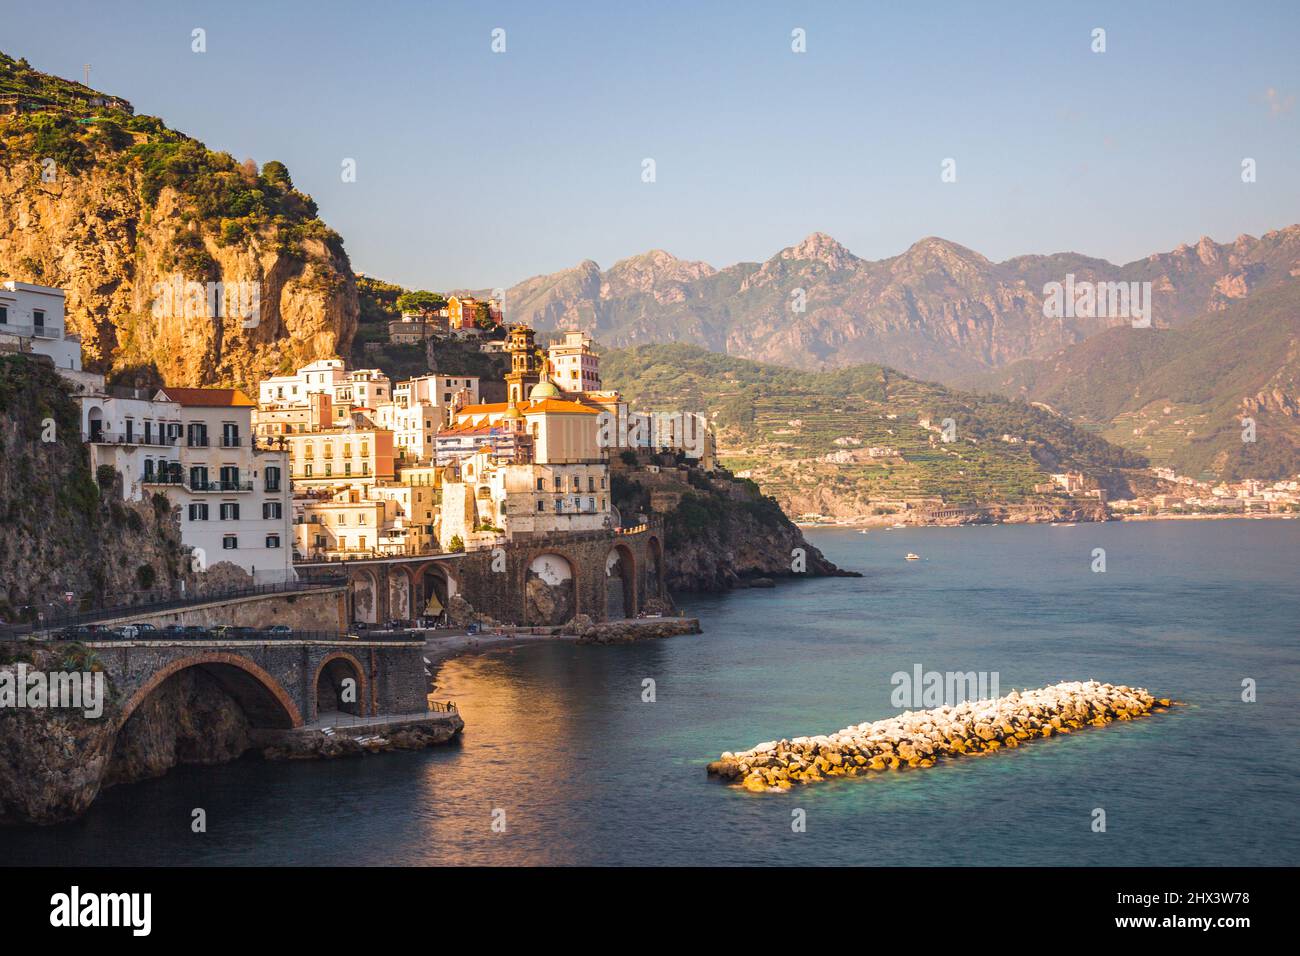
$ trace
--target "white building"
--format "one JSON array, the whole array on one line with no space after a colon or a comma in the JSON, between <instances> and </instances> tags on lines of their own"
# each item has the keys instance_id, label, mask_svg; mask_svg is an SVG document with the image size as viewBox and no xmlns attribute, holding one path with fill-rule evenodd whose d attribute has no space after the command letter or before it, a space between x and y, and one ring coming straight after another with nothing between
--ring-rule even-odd
<instances>
[{"instance_id":1,"label":"white building","mask_svg":"<svg viewBox=\"0 0 1300 956\"><path fill-rule=\"evenodd\" d=\"M260 383L258 405L263 408L305 405L312 393L328 393L334 400L336 389L347 384L346 364L341 358L319 360L300 368L292 375L276 376L265 379Z\"/></svg>"},{"instance_id":2,"label":"white building","mask_svg":"<svg viewBox=\"0 0 1300 956\"><path fill-rule=\"evenodd\" d=\"M287 582L296 578L292 565L292 515L287 451L260 446L254 436L251 418L255 403L238 389L166 388L160 390L154 401L169 401L179 407L180 429L176 443L180 474L173 472L145 484L147 489L164 493L179 510L183 543L193 548L200 568L226 561L245 569L258 584Z\"/></svg>"},{"instance_id":3,"label":"white building","mask_svg":"<svg viewBox=\"0 0 1300 956\"><path fill-rule=\"evenodd\" d=\"M548 370L550 379L564 392L595 392L601 390L601 381L599 369L599 357L591 347L591 337L584 331L566 331L563 341L548 348Z\"/></svg>"},{"instance_id":4,"label":"white building","mask_svg":"<svg viewBox=\"0 0 1300 956\"><path fill-rule=\"evenodd\" d=\"M181 407L161 394L145 389L106 388L101 385L77 396L81 409L82 437L89 447L92 472L102 465L112 466L122 477L124 499L135 501L141 500L149 486L161 478L179 480L183 473L178 445L182 429Z\"/></svg>"},{"instance_id":5,"label":"white building","mask_svg":"<svg viewBox=\"0 0 1300 956\"><path fill-rule=\"evenodd\" d=\"M65 320L65 295L63 290L14 281L0 282L0 346L7 345L19 351L45 355L51 359L58 370L81 372L81 341L79 336L67 334Z\"/></svg>"}]
</instances>

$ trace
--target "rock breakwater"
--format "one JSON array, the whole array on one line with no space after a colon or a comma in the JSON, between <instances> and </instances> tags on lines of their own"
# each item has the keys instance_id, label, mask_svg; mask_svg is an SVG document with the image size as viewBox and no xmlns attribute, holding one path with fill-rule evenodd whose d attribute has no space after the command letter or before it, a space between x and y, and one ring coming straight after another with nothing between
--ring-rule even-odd
<instances>
[{"instance_id":1,"label":"rock breakwater","mask_svg":"<svg viewBox=\"0 0 1300 956\"><path fill-rule=\"evenodd\" d=\"M1010 693L994 700L971 701L918 712L908 711L891 718L849 726L833 734L766 742L739 753L725 752L707 767L708 773L758 792L774 792L836 776L855 776L877 771L932 767L940 759L982 755L1090 726L1101 727L1118 720L1127 721L1169 708L1171 700L1152 696L1146 689L1091 682L1062 682L1040 689Z\"/></svg>"}]
</instances>

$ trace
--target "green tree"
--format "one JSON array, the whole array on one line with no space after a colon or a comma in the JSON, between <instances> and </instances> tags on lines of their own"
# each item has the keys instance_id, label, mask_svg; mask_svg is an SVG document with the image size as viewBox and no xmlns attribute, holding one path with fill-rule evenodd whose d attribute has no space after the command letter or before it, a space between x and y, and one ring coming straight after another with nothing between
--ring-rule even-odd
<instances>
[{"instance_id":1,"label":"green tree","mask_svg":"<svg viewBox=\"0 0 1300 956\"><path fill-rule=\"evenodd\" d=\"M417 290L403 293L397 299L396 304L399 312L416 312L435 311L439 309L445 304L443 297L439 294L425 290Z\"/></svg>"}]
</instances>

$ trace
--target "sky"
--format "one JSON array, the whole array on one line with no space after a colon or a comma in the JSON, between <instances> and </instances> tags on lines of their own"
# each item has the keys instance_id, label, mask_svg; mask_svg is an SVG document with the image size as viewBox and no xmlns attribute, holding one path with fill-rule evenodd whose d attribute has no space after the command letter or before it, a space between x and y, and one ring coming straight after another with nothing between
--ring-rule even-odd
<instances>
[{"instance_id":1,"label":"sky","mask_svg":"<svg viewBox=\"0 0 1300 956\"><path fill-rule=\"evenodd\" d=\"M47 72L78 79L89 62L91 84L238 159L281 160L344 241L355 270L420 289L496 288L593 259L603 267L654 248L719 266L764 260L816 230L828 233L864 259L893 257L924 236L939 235L999 261L1018 254L1074 251L1123 263L1206 236L1223 241L1300 222L1300 3L1070 3L661 2L295 2L0 2L0 49ZM1246 158L1255 160L1256 182L1241 181ZM193 52L195 29L205 30L206 52ZM955 160L955 182L941 181L946 159ZM806 51L793 52L795 29L804 31ZM1105 30L1105 52L1093 52L1097 28ZM493 52L494 30L504 30L504 52ZM654 182L644 182L644 160L654 160ZM342 181L348 159L355 161L355 182Z\"/></svg>"}]
</instances>

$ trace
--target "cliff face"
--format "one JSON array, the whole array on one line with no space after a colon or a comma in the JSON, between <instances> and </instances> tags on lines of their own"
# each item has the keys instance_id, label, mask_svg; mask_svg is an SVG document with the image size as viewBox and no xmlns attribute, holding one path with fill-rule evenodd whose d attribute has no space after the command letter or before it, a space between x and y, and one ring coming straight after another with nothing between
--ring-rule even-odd
<instances>
[{"instance_id":1,"label":"cliff face","mask_svg":"<svg viewBox=\"0 0 1300 956\"><path fill-rule=\"evenodd\" d=\"M101 489L90 472L87 449L80 439L80 415L64 384L48 363L23 356L0 356L0 620L29 618L34 609L53 603L63 609L65 592L73 592L75 601L92 605L125 600L130 592L171 587L193 579L181 547L179 527L170 507L164 502L123 503L115 483Z\"/></svg>"},{"instance_id":2,"label":"cliff face","mask_svg":"<svg viewBox=\"0 0 1300 956\"><path fill-rule=\"evenodd\" d=\"M624 516L651 511L651 503L667 494L672 507L664 507L666 582L671 591L718 591L747 586L752 579L808 576L853 575L839 569L803 538L802 532L787 518L775 500L762 494L754 483L722 476L710 478L690 469L682 482L664 481L665 471L654 475L634 469L620 469L613 482L614 502Z\"/></svg>"},{"instance_id":3,"label":"cliff face","mask_svg":"<svg viewBox=\"0 0 1300 956\"><path fill-rule=\"evenodd\" d=\"M242 163L167 128L157 119L56 101L74 84L27 69L0 54L0 79L7 88L38 84L53 103L44 111L0 117L0 277L66 289L69 330L81 333L87 367L105 373L126 369L175 385L246 385L321 357L348 353L359 312L354 277L340 239L317 218L314 201L295 189L282 163ZM208 304L207 283L222 283L231 306L242 300L246 314L220 314ZM182 282L200 283L205 295L197 303L169 294Z\"/></svg>"},{"instance_id":4,"label":"cliff face","mask_svg":"<svg viewBox=\"0 0 1300 956\"><path fill-rule=\"evenodd\" d=\"M96 797L113 752L113 724L121 706L110 686L102 717L88 720L78 709L0 707L0 824L60 822L80 816ZM19 663L40 671L84 671L95 667L92 657L79 645L0 642L0 669L16 674Z\"/></svg>"}]
</instances>

